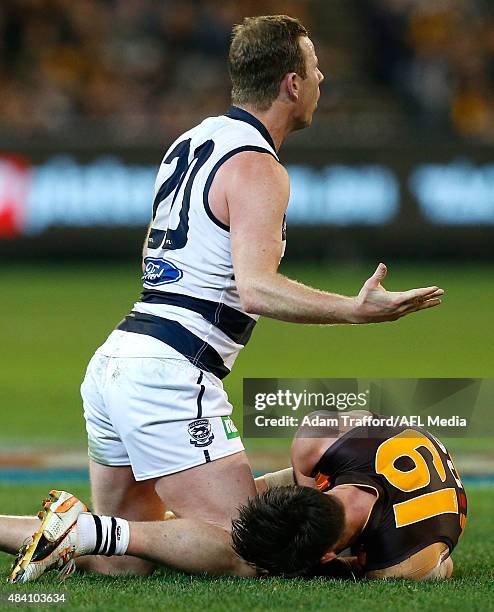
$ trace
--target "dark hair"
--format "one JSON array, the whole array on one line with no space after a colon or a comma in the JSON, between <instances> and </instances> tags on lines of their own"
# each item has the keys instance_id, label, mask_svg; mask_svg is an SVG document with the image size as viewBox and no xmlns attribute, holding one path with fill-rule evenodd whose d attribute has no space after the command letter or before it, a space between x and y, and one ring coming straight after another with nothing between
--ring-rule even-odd
<instances>
[{"instance_id":1,"label":"dark hair","mask_svg":"<svg viewBox=\"0 0 494 612\"><path fill-rule=\"evenodd\" d=\"M283 15L246 17L242 24L234 26L228 61L230 75L232 83L232 103L239 105L249 104L259 111L268 109L277 97L282 79L288 72L295 72L304 79L307 77L305 61L299 42L299 37L308 35L306 28L296 19Z\"/></svg>"},{"instance_id":2,"label":"dark hair","mask_svg":"<svg viewBox=\"0 0 494 612\"><path fill-rule=\"evenodd\" d=\"M275 487L249 500L239 511L239 518L232 522L232 531L233 547L237 554L249 563L274 575L295 576L307 576L316 570L321 558L339 539L344 527L344 508L340 501L313 488L296 486Z\"/></svg>"}]
</instances>

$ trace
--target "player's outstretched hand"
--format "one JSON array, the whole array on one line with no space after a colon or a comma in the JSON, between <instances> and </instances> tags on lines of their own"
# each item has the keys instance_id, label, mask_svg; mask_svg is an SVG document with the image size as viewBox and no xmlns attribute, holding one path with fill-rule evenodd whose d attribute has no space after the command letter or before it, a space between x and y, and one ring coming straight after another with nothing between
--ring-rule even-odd
<instances>
[{"instance_id":1,"label":"player's outstretched hand","mask_svg":"<svg viewBox=\"0 0 494 612\"><path fill-rule=\"evenodd\" d=\"M440 296L444 294L443 289L434 286L399 292L388 292L381 284L387 273L386 264L380 263L372 276L366 281L355 299L356 303L355 314L358 323L366 323L392 321L396 320L408 314L436 306L441 304Z\"/></svg>"}]
</instances>

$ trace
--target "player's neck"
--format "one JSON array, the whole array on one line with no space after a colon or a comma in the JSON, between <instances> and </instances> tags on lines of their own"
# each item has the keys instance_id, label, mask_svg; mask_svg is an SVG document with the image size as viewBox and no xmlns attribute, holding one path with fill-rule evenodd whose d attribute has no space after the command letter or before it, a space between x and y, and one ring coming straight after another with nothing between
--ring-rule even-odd
<instances>
[{"instance_id":1,"label":"player's neck","mask_svg":"<svg viewBox=\"0 0 494 612\"><path fill-rule=\"evenodd\" d=\"M365 526L368 520L373 507L377 499L376 495L370 491L358 487L341 485L334 488L329 494L334 496L343 504L345 511L345 527L342 535L335 546L335 550L339 551L351 545L358 538Z\"/></svg>"},{"instance_id":2,"label":"player's neck","mask_svg":"<svg viewBox=\"0 0 494 612\"><path fill-rule=\"evenodd\" d=\"M247 105L239 105L239 107L256 117L265 126L272 138L276 151L279 151L283 142L290 132L293 131L291 124L291 118L289 114L289 111L279 107L275 102L267 111L258 111Z\"/></svg>"}]
</instances>

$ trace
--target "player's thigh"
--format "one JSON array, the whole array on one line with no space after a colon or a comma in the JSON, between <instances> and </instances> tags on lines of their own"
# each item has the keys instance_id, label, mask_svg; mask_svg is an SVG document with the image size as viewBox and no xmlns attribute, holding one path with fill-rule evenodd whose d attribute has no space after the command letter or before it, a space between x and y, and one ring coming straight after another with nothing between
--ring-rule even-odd
<instances>
[{"instance_id":1,"label":"player's thigh","mask_svg":"<svg viewBox=\"0 0 494 612\"><path fill-rule=\"evenodd\" d=\"M242 452L244 448L239 434L230 417L232 406L220 381L208 373L202 371L187 360L147 358L118 358L110 363L104 397L110 420L123 445L136 480L145 481L178 473ZM172 505L165 501L173 511Z\"/></svg>"},{"instance_id":2,"label":"player's thigh","mask_svg":"<svg viewBox=\"0 0 494 612\"><path fill-rule=\"evenodd\" d=\"M249 497L255 496L256 490L249 462L245 453L242 451L186 470L162 477L157 480L155 487L161 499L165 500L168 506L178 517L199 519L214 523L230 531L232 519L237 517L239 506L245 503Z\"/></svg>"},{"instance_id":3,"label":"player's thigh","mask_svg":"<svg viewBox=\"0 0 494 612\"><path fill-rule=\"evenodd\" d=\"M90 470L92 505L93 513L115 516L134 521L149 521L162 520L164 516L165 506L155 490L155 480L136 481L131 466L117 467L102 465L90 459Z\"/></svg>"},{"instance_id":4,"label":"player's thigh","mask_svg":"<svg viewBox=\"0 0 494 612\"><path fill-rule=\"evenodd\" d=\"M90 361L81 388L88 439L90 462L90 473L93 511L99 514L115 515L132 520L158 520L164 516L164 506L154 490L154 483L149 481L137 482L132 471L131 462L124 444L112 420L108 404L105 397L109 379L115 379L115 359L96 353ZM123 406L118 407L123 410Z\"/></svg>"},{"instance_id":5,"label":"player's thigh","mask_svg":"<svg viewBox=\"0 0 494 612\"><path fill-rule=\"evenodd\" d=\"M230 417L232 407L220 381L193 365L188 360L143 358L136 359L118 358L109 363L103 397L109 418L126 451L136 480L142 482L159 479L156 488L159 496L176 515L200 518L221 524L228 528L238 506L256 492L250 467L239 434Z\"/></svg>"},{"instance_id":6,"label":"player's thigh","mask_svg":"<svg viewBox=\"0 0 494 612\"><path fill-rule=\"evenodd\" d=\"M130 460L124 445L112 422L104 395L108 377L111 372L113 359L104 355L96 354L90 360L81 388L81 396L83 401L84 413L88 438L88 454L91 459L101 464L115 467L130 466Z\"/></svg>"},{"instance_id":7,"label":"player's thigh","mask_svg":"<svg viewBox=\"0 0 494 612\"><path fill-rule=\"evenodd\" d=\"M136 482L130 466L117 467L101 465L90 459L90 469L92 500L92 511L97 514L119 517L134 521L157 521L163 519L165 510L163 503L155 491L155 480ZM114 557L109 558L105 557L88 556L78 560L78 568L82 570L112 575L148 575L153 571L154 565L147 561L130 556Z\"/></svg>"}]
</instances>

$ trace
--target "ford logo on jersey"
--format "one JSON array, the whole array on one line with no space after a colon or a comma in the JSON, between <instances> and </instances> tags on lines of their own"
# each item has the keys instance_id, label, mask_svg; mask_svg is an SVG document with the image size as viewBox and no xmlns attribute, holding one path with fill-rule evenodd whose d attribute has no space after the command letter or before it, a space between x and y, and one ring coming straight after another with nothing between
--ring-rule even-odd
<instances>
[{"instance_id":1,"label":"ford logo on jersey","mask_svg":"<svg viewBox=\"0 0 494 612\"><path fill-rule=\"evenodd\" d=\"M146 257L144 260L144 271L143 280L146 285L158 286L176 282L182 278L183 272L175 266L172 262L160 258Z\"/></svg>"}]
</instances>

